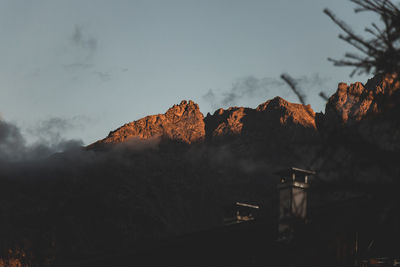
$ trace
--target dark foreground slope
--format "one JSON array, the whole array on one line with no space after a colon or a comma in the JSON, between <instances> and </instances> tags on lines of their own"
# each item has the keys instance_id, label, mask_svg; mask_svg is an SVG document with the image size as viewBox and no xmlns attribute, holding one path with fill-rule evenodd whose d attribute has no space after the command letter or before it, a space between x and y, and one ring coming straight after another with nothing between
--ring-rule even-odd
<instances>
[{"instance_id":1,"label":"dark foreground slope","mask_svg":"<svg viewBox=\"0 0 400 267\"><path fill-rule=\"evenodd\" d=\"M48 159L34 162L0 163L1 259L0 266L8 260L31 266L72 266L98 258L110 262L110 254L134 266L134 258L160 252L156 247L180 236L222 227L225 209L237 201L257 202L262 208L265 221L276 221L276 170L293 165L317 170L319 174L314 195L327 195L337 192L357 191L374 199L373 218L384 218L382 223L395 225L398 199L387 188L395 188L399 175L399 91L396 76L376 76L366 84L339 85L338 91L329 99L325 113L315 114L309 106L291 103L277 97L259 105L256 109L235 107L226 110L220 109L204 118L197 105L191 101L184 101L168 110L165 114L151 116L129 123L110 133L108 137L80 150L54 155ZM326 227L332 229L341 224L336 220L334 224L325 221ZM379 194L374 194L378 187L371 189L370 183L380 184ZM336 217L352 221L347 213ZM188 245L200 239L189 237ZM251 242L252 238L246 239L244 234L241 242ZM384 191L391 193L382 198Z\"/></svg>"}]
</instances>

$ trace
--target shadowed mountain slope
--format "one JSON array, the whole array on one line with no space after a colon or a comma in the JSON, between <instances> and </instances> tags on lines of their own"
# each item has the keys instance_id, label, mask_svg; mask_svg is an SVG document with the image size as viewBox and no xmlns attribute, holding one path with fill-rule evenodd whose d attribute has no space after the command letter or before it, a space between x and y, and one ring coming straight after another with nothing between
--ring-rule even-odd
<instances>
[{"instance_id":1,"label":"shadowed mountain slope","mask_svg":"<svg viewBox=\"0 0 400 267\"><path fill-rule=\"evenodd\" d=\"M394 76L382 75L373 78L365 86L360 83L349 85L339 84L338 90L329 100L325 113L314 113L310 106L291 103L277 96L254 108L236 107L218 110L204 117L197 104L191 101L184 101L172 107L164 114L149 116L124 125L85 149L61 153L40 161L11 163L0 161L0 220L3 224L0 228L0 260L10 258L34 263L33 266L58 266L62 263L113 254L117 251L135 251L146 244L150 247L161 240L201 230L223 226L224 209L237 201L260 204L265 217L273 221L277 204L275 199L277 178L273 172L289 166L317 170L319 181L336 181L338 185L345 187L351 183L384 182L395 184L400 172L398 163L400 145L399 86ZM374 215L388 218L400 200L393 194L380 202L374 203L377 211L384 210L385 214ZM360 190L358 184L352 189Z\"/></svg>"}]
</instances>

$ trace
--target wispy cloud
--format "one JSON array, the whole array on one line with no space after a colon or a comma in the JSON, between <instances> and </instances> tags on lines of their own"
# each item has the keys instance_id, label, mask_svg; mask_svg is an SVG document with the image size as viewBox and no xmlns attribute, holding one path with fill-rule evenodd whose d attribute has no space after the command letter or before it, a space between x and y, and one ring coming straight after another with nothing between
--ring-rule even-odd
<instances>
[{"instance_id":1,"label":"wispy cloud","mask_svg":"<svg viewBox=\"0 0 400 267\"><path fill-rule=\"evenodd\" d=\"M231 106L236 105L242 99L249 99L270 97L272 98L281 92L280 96L287 93L286 83L280 78L268 77L258 78L254 76L246 76L235 81L232 85L232 87L219 93L212 89L209 89L206 94L203 95L203 99L209 103L214 108L221 106ZM292 80L299 86L305 90L305 92L310 92L310 90L316 88L321 89L325 84L328 79L320 76L319 74L315 74L308 76L303 76Z\"/></svg>"},{"instance_id":2,"label":"wispy cloud","mask_svg":"<svg viewBox=\"0 0 400 267\"><path fill-rule=\"evenodd\" d=\"M253 76L249 76L244 78L240 79L233 83L232 88L228 91L223 93L223 97L221 103L224 105L231 105L236 103L238 99L245 97L254 97L258 96L262 93L267 92L273 88L279 87L283 85L282 82L274 78L267 77L259 79Z\"/></svg>"},{"instance_id":3,"label":"wispy cloud","mask_svg":"<svg viewBox=\"0 0 400 267\"><path fill-rule=\"evenodd\" d=\"M64 69L68 70L83 69L88 69L94 66L92 65L94 64L88 63L81 63L75 62L77 63L65 64L63 65Z\"/></svg>"},{"instance_id":4,"label":"wispy cloud","mask_svg":"<svg viewBox=\"0 0 400 267\"><path fill-rule=\"evenodd\" d=\"M105 81L109 81L111 78L111 74L109 72L101 71L96 71L92 73L95 74L98 78L99 76L100 80Z\"/></svg>"},{"instance_id":5,"label":"wispy cloud","mask_svg":"<svg viewBox=\"0 0 400 267\"><path fill-rule=\"evenodd\" d=\"M36 138L39 142L43 143L47 143L51 145L61 142L64 138L65 133L75 129L83 129L84 125L88 119L82 116L74 116L76 117L69 118L51 117L47 119L36 122L34 126L27 127L27 133Z\"/></svg>"},{"instance_id":6,"label":"wispy cloud","mask_svg":"<svg viewBox=\"0 0 400 267\"><path fill-rule=\"evenodd\" d=\"M75 46L84 50L87 52L87 57L91 57L96 52L98 40L86 32L85 33L83 26L81 25L74 25L74 30L70 38L72 42Z\"/></svg>"},{"instance_id":7,"label":"wispy cloud","mask_svg":"<svg viewBox=\"0 0 400 267\"><path fill-rule=\"evenodd\" d=\"M76 24L73 29L68 38L68 49L72 56L67 63L63 64L64 69L70 71L88 69L93 67L94 63L94 58L96 54L98 45L98 40L93 36L89 33L83 25Z\"/></svg>"}]
</instances>

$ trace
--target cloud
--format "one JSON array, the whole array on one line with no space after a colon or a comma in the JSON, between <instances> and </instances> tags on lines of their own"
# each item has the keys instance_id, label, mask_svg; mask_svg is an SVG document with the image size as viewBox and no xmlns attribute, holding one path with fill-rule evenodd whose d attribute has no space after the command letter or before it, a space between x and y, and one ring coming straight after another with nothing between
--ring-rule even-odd
<instances>
[{"instance_id":1,"label":"cloud","mask_svg":"<svg viewBox=\"0 0 400 267\"><path fill-rule=\"evenodd\" d=\"M84 30L83 26L81 25L76 25L75 24L73 33L70 38L72 42L75 46L87 51L89 56L93 55L97 48L97 39L93 37L88 35Z\"/></svg>"},{"instance_id":2,"label":"cloud","mask_svg":"<svg viewBox=\"0 0 400 267\"><path fill-rule=\"evenodd\" d=\"M111 80L112 76L112 71L105 71L98 68L99 67L96 63L96 57L98 50L98 39L92 35L89 31L85 26L80 24L76 24L73 29L69 36L68 41L68 45L66 49L68 52L67 58L62 66L64 70L71 74L75 75L74 81L78 76L91 77L95 77L99 79L104 82ZM126 68L119 68L118 71L126 72L129 70Z\"/></svg>"},{"instance_id":3,"label":"cloud","mask_svg":"<svg viewBox=\"0 0 400 267\"><path fill-rule=\"evenodd\" d=\"M15 161L23 159L25 157L26 149L26 142L21 133L18 127L13 124L4 121L0 119L0 161Z\"/></svg>"},{"instance_id":4,"label":"cloud","mask_svg":"<svg viewBox=\"0 0 400 267\"><path fill-rule=\"evenodd\" d=\"M212 91L214 90L210 89L209 90L204 96L203 94L203 98L206 102L210 103L210 104L213 109L217 109L218 107L217 103L216 102L216 94Z\"/></svg>"},{"instance_id":5,"label":"cloud","mask_svg":"<svg viewBox=\"0 0 400 267\"><path fill-rule=\"evenodd\" d=\"M211 104L214 109L218 105L227 106L236 105L238 101L243 98L251 98L264 96L266 94L270 91L276 88L280 87L285 84L278 79L267 77L261 79L253 76L248 76L239 79L234 82L229 90L225 91L218 95L211 88L204 96L203 94L203 99Z\"/></svg>"},{"instance_id":6,"label":"cloud","mask_svg":"<svg viewBox=\"0 0 400 267\"><path fill-rule=\"evenodd\" d=\"M82 116L74 116L76 117L69 118L51 117L47 119L39 121L32 126L27 129L27 133L37 138L42 141L46 140L49 143L55 143L59 142L63 139L62 135L73 129L79 128L83 128L86 121L90 119Z\"/></svg>"},{"instance_id":7,"label":"cloud","mask_svg":"<svg viewBox=\"0 0 400 267\"><path fill-rule=\"evenodd\" d=\"M100 78L100 80L105 81L109 81L111 78L111 74L108 72L96 71L92 73L94 74Z\"/></svg>"},{"instance_id":8,"label":"cloud","mask_svg":"<svg viewBox=\"0 0 400 267\"><path fill-rule=\"evenodd\" d=\"M320 89L326 85L327 81L328 81L331 79L327 77L321 77L319 73L314 73L314 74L306 76L307 75L300 76L297 80L299 84L300 85L304 87L309 86L313 87L317 87Z\"/></svg>"},{"instance_id":9,"label":"cloud","mask_svg":"<svg viewBox=\"0 0 400 267\"><path fill-rule=\"evenodd\" d=\"M87 32L86 28L82 25L76 24L73 29L72 33L70 33L68 40L69 40L69 44L67 49L70 53L71 58L68 59L68 63L63 64L64 69L70 71L86 69L92 68L94 64L94 58L96 54L98 45L98 40Z\"/></svg>"},{"instance_id":10,"label":"cloud","mask_svg":"<svg viewBox=\"0 0 400 267\"><path fill-rule=\"evenodd\" d=\"M66 70L83 69L87 69L93 67L93 64L85 63L72 63L70 64L64 64L63 66Z\"/></svg>"},{"instance_id":11,"label":"cloud","mask_svg":"<svg viewBox=\"0 0 400 267\"><path fill-rule=\"evenodd\" d=\"M111 80L111 73L107 71L99 71L101 70L94 71L95 65L95 57L97 52L98 44L98 40L89 33L83 25L77 24L74 27L72 32L69 37L69 49L68 49L71 53L71 57L68 59L69 63L63 64L63 69L76 75L78 73L82 74L86 76L94 76L98 77L101 81L105 82ZM122 71L128 71L125 69Z\"/></svg>"},{"instance_id":12,"label":"cloud","mask_svg":"<svg viewBox=\"0 0 400 267\"><path fill-rule=\"evenodd\" d=\"M230 106L237 105L239 100L246 99L272 97L276 96L276 94L286 94L287 92L286 84L282 79L269 77L258 78L254 76L246 76L235 81L230 89L217 94L212 88L207 93L203 95L203 99L209 103L213 108L217 108L219 106ZM306 93L317 87L321 89L325 84L328 79L322 77L318 74L314 74L309 76L302 76L294 80L299 88L305 88Z\"/></svg>"},{"instance_id":13,"label":"cloud","mask_svg":"<svg viewBox=\"0 0 400 267\"><path fill-rule=\"evenodd\" d=\"M242 78L236 81L232 86L231 90L223 93L223 98L221 102L224 105L230 105L235 104L238 99L245 97L256 97L263 93L267 92L275 87L279 87L283 85L281 81L274 78L267 77L260 79L253 76L247 76L249 77Z\"/></svg>"},{"instance_id":14,"label":"cloud","mask_svg":"<svg viewBox=\"0 0 400 267\"><path fill-rule=\"evenodd\" d=\"M28 132L32 133L37 136L37 141L31 144L28 144L19 127L12 123L0 120L0 162L11 162L35 160L45 158L54 153L65 151L80 147L84 144L81 140L73 139L67 139L62 136L63 131L67 131L69 127L73 127L72 123L66 120L58 118L52 118L45 121L39 122L35 128L28 129Z\"/></svg>"}]
</instances>

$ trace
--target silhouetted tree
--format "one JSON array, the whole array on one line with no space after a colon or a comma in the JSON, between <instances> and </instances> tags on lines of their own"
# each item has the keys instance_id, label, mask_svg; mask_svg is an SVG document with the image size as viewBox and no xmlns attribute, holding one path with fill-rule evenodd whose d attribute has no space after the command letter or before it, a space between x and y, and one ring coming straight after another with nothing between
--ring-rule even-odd
<instances>
[{"instance_id":1,"label":"silhouetted tree","mask_svg":"<svg viewBox=\"0 0 400 267\"><path fill-rule=\"evenodd\" d=\"M328 9L324 9L324 13L328 15L344 32L344 34L340 34L339 38L356 48L361 54L347 52L340 60L327 58L337 66L349 66L354 68L350 75L359 74L367 74L390 73L400 71L400 11L398 7L389 0L349 0L356 4L355 12L372 12L378 15L382 23L381 27L375 23L371 23L371 27L366 27L365 31L369 34L369 38L367 39L356 33L352 30L350 26L336 16L333 12Z\"/></svg>"}]
</instances>

